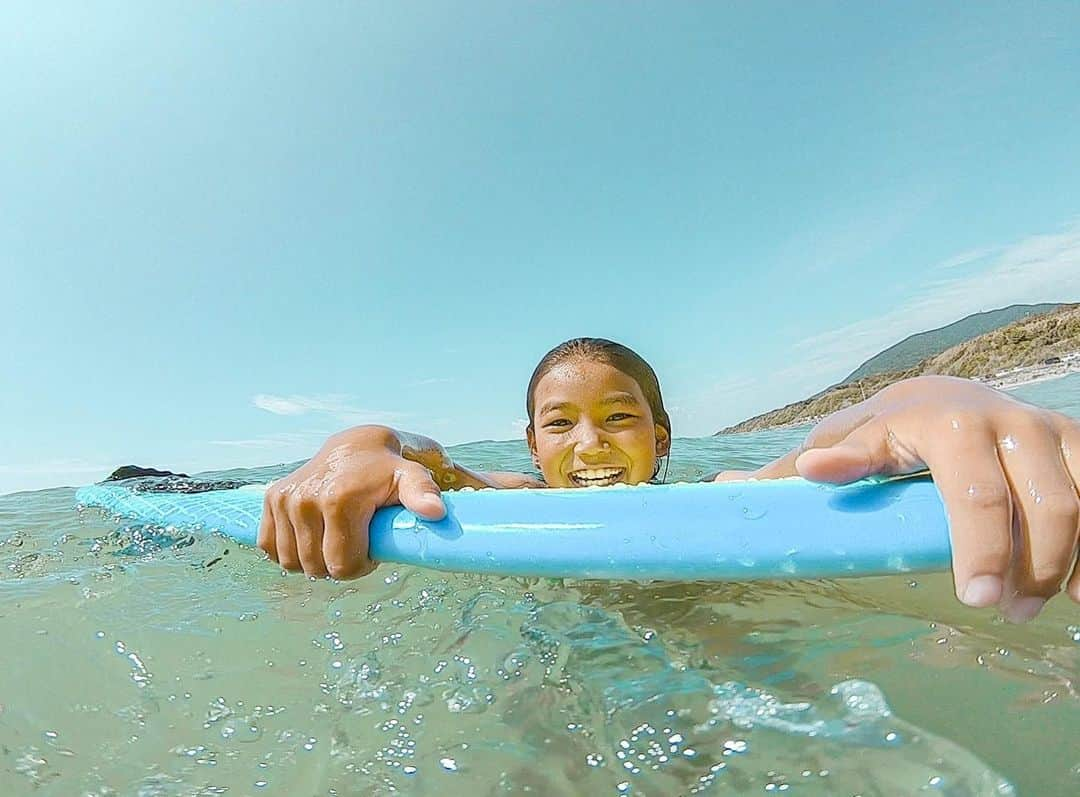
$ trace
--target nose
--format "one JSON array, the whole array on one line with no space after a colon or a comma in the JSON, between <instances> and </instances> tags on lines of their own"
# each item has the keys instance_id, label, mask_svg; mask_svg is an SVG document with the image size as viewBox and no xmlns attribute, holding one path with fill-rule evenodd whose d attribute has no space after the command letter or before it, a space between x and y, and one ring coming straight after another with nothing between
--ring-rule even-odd
<instances>
[{"instance_id":1,"label":"nose","mask_svg":"<svg viewBox=\"0 0 1080 797\"><path fill-rule=\"evenodd\" d=\"M606 454L610 446L596 426L587 422L578 424L578 437L576 441L575 448L578 455L584 458L594 457Z\"/></svg>"}]
</instances>

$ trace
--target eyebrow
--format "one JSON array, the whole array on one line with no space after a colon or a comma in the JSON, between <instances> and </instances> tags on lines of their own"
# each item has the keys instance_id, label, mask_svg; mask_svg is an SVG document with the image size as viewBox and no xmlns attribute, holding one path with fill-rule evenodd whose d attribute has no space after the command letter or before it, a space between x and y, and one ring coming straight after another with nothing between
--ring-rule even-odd
<instances>
[{"instance_id":1,"label":"eyebrow","mask_svg":"<svg viewBox=\"0 0 1080 797\"><path fill-rule=\"evenodd\" d=\"M619 405L638 407L640 404L631 393L620 392L609 395L599 402L600 406ZM542 405L539 411L540 415L556 410L564 409L572 405L570 402L549 402Z\"/></svg>"}]
</instances>

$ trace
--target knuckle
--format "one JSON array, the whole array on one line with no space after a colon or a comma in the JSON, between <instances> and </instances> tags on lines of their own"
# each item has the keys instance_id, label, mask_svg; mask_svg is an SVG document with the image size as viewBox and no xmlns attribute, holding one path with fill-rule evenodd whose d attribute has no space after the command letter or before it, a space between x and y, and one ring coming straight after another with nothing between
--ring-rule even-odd
<instances>
[{"instance_id":1,"label":"knuckle","mask_svg":"<svg viewBox=\"0 0 1080 797\"><path fill-rule=\"evenodd\" d=\"M1026 441L1034 440L1045 436L1051 431L1046 419L1042 415L1027 411L1009 410L998 426L1000 431L998 444L1005 454L1012 454L1018 447L1022 447Z\"/></svg>"},{"instance_id":2,"label":"knuckle","mask_svg":"<svg viewBox=\"0 0 1080 797\"><path fill-rule=\"evenodd\" d=\"M976 410L965 408L946 408L945 411L940 412L937 418L938 425L943 433L984 434L990 434L990 426L985 416Z\"/></svg>"},{"instance_id":3,"label":"knuckle","mask_svg":"<svg viewBox=\"0 0 1080 797\"><path fill-rule=\"evenodd\" d=\"M263 510L271 516L273 511L281 506L281 495L274 488L272 484L264 495L263 504Z\"/></svg>"},{"instance_id":4,"label":"knuckle","mask_svg":"<svg viewBox=\"0 0 1080 797\"><path fill-rule=\"evenodd\" d=\"M999 544L980 551L977 556L971 558L972 572L991 575L1005 576L1009 568L1011 560L1011 546L1007 544L1003 545Z\"/></svg>"},{"instance_id":5,"label":"knuckle","mask_svg":"<svg viewBox=\"0 0 1080 797\"><path fill-rule=\"evenodd\" d=\"M412 461L407 461L400 464L398 468L402 477L410 479L430 479L432 472L428 467L421 463Z\"/></svg>"},{"instance_id":6,"label":"knuckle","mask_svg":"<svg viewBox=\"0 0 1080 797\"><path fill-rule=\"evenodd\" d=\"M1048 595L1056 594L1060 589L1068 573L1063 563L1055 561L1035 563L1032 568L1032 586L1039 594Z\"/></svg>"},{"instance_id":7,"label":"knuckle","mask_svg":"<svg viewBox=\"0 0 1080 797\"><path fill-rule=\"evenodd\" d=\"M1004 412L1004 416L1009 425L1028 431L1044 431L1050 428L1051 415L1043 410L1026 405L1011 406Z\"/></svg>"},{"instance_id":8,"label":"knuckle","mask_svg":"<svg viewBox=\"0 0 1080 797\"><path fill-rule=\"evenodd\" d=\"M816 423L798 445L795 450L800 453L808 449L830 445L838 436L834 429L839 424L835 417L830 416ZM837 415L844 411L842 409Z\"/></svg>"},{"instance_id":9,"label":"knuckle","mask_svg":"<svg viewBox=\"0 0 1080 797\"><path fill-rule=\"evenodd\" d=\"M1040 518L1043 522L1059 527L1075 529L1080 521L1080 505L1074 495L1058 492L1040 495L1037 505Z\"/></svg>"},{"instance_id":10,"label":"knuckle","mask_svg":"<svg viewBox=\"0 0 1080 797\"><path fill-rule=\"evenodd\" d=\"M1005 484L994 482L987 483L971 483L962 494L962 505L975 511L984 512L1007 512L1010 505L1010 494Z\"/></svg>"},{"instance_id":11,"label":"knuckle","mask_svg":"<svg viewBox=\"0 0 1080 797\"><path fill-rule=\"evenodd\" d=\"M326 514L337 516L344 512L349 503L349 497L338 490L324 495L321 499L321 508Z\"/></svg>"},{"instance_id":12,"label":"knuckle","mask_svg":"<svg viewBox=\"0 0 1080 797\"><path fill-rule=\"evenodd\" d=\"M320 506L317 498L306 493L294 495L289 503L288 510L290 518L295 524L310 519L319 514Z\"/></svg>"}]
</instances>

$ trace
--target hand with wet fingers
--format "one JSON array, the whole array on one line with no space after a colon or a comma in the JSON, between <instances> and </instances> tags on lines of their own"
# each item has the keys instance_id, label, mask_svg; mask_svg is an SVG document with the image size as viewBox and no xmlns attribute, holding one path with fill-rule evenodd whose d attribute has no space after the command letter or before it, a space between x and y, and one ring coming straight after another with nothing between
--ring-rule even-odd
<instances>
[{"instance_id":1,"label":"hand with wet fingers","mask_svg":"<svg viewBox=\"0 0 1080 797\"><path fill-rule=\"evenodd\" d=\"M798 475L818 482L845 483L873 475L901 475L929 469L945 504L952 542L954 579L958 598L972 607L998 606L1007 619L1021 622L1035 617L1049 598L1065 588L1073 601L1080 602L1080 570L1077 566L1080 513L1080 423L1061 414L1035 407L971 381L944 377L921 377L892 385L867 400L830 416L817 425L800 448L742 477L773 478ZM732 474L719 474L718 481L733 478Z\"/></svg>"},{"instance_id":2,"label":"hand with wet fingers","mask_svg":"<svg viewBox=\"0 0 1080 797\"><path fill-rule=\"evenodd\" d=\"M425 519L440 520L446 512L439 489L426 466L403 457L374 432L358 429L333 437L313 459L293 473L267 488L257 545L286 570L300 570L312 577L350 578L365 575L376 568L368 555L368 528L375 511L381 507L399 504Z\"/></svg>"}]
</instances>

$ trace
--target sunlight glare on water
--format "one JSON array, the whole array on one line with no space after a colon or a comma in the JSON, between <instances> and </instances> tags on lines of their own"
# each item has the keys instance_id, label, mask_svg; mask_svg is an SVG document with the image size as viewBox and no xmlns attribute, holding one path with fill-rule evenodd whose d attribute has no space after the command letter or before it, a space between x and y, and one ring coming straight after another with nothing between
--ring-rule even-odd
<instances>
[{"instance_id":1,"label":"sunlight glare on water","mask_svg":"<svg viewBox=\"0 0 1080 797\"><path fill-rule=\"evenodd\" d=\"M183 530L120 526L94 511L74 512L72 489L0 497L0 573L6 658L0 676L0 789L4 794L173 795L206 794L815 794L1068 795L1080 790L1080 695L1080 623L1075 606L1056 599L1037 622L1019 627L955 604L948 574L834 581L715 584L611 583L450 575L385 565L369 578L343 584L284 575L252 549ZM676 442L671 475L685 480L722 467L750 467L786 450L801 433L786 431ZM520 442L462 446L453 454L474 467L527 468ZM1080 379L1027 388L1034 400L1074 413ZM255 479L280 474L281 468L244 473Z\"/></svg>"}]
</instances>

